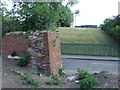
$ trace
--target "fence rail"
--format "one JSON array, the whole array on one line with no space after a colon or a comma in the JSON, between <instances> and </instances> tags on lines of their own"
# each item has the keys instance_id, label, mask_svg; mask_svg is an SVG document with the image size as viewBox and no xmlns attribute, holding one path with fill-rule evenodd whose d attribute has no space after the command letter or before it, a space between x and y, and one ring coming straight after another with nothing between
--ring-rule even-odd
<instances>
[{"instance_id":1,"label":"fence rail","mask_svg":"<svg viewBox=\"0 0 120 90\"><path fill-rule=\"evenodd\" d=\"M61 50L62 54L73 55L86 55L101 56L113 56L118 57L119 56L118 49L119 51L119 47L120 45L116 44L81 44L67 43L61 43Z\"/></svg>"}]
</instances>

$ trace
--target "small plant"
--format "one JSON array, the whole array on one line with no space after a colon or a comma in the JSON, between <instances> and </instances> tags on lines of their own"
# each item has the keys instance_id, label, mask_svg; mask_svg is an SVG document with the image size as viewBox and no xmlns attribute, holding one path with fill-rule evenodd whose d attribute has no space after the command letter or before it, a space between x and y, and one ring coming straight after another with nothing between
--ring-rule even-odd
<instances>
[{"instance_id":1,"label":"small plant","mask_svg":"<svg viewBox=\"0 0 120 90\"><path fill-rule=\"evenodd\" d=\"M59 76L64 77L63 71L64 69L63 68L59 68L58 71Z\"/></svg>"},{"instance_id":2,"label":"small plant","mask_svg":"<svg viewBox=\"0 0 120 90\"><path fill-rule=\"evenodd\" d=\"M22 79L26 81L25 82L31 85L33 86L31 87L40 87L40 85L38 81L32 78L25 74L23 76L22 74Z\"/></svg>"},{"instance_id":3,"label":"small plant","mask_svg":"<svg viewBox=\"0 0 120 90\"><path fill-rule=\"evenodd\" d=\"M13 57L17 55L15 51L14 50L11 54L12 57L13 55Z\"/></svg>"},{"instance_id":4,"label":"small plant","mask_svg":"<svg viewBox=\"0 0 120 90\"><path fill-rule=\"evenodd\" d=\"M48 85L59 85L60 83L60 81L52 80L53 81L49 81L44 84Z\"/></svg>"},{"instance_id":5,"label":"small plant","mask_svg":"<svg viewBox=\"0 0 120 90\"><path fill-rule=\"evenodd\" d=\"M59 85L60 83L60 82L56 75L52 75L51 78L54 79L45 83L47 85Z\"/></svg>"},{"instance_id":6,"label":"small plant","mask_svg":"<svg viewBox=\"0 0 120 90\"><path fill-rule=\"evenodd\" d=\"M78 69L77 72L78 72L77 76L79 80L84 79L86 76L87 75L89 74L87 70L82 70Z\"/></svg>"},{"instance_id":7,"label":"small plant","mask_svg":"<svg viewBox=\"0 0 120 90\"><path fill-rule=\"evenodd\" d=\"M54 80L58 81L59 80L56 75L52 75L51 78Z\"/></svg>"},{"instance_id":8,"label":"small plant","mask_svg":"<svg viewBox=\"0 0 120 90\"><path fill-rule=\"evenodd\" d=\"M22 67L26 67L27 66L29 62L27 60L23 59L19 59L17 64Z\"/></svg>"},{"instance_id":9,"label":"small plant","mask_svg":"<svg viewBox=\"0 0 120 90\"><path fill-rule=\"evenodd\" d=\"M80 83L80 87L83 89L84 89L88 90L92 88L96 88L98 84L98 79L96 79L94 75L89 73L87 70L80 70L78 67L77 73L78 71L77 76L77 77Z\"/></svg>"},{"instance_id":10,"label":"small plant","mask_svg":"<svg viewBox=\"0 0 120 90\"><path fill-rule=\"evenodd\" d=\"M98 85L98 80L94 77L95 76L91 74L87 74L85 79L80 80L80 86L83 90L84 89L88 90L92 88L96 88Z\"/></svg>"},{"instance_id":11,"label":"small plant","mask_svg":"<svg viewBox=\"0 0 120 90\"><path fill-rule=\"evenodd\" d=\"M109 73L109 71L105 70L104 70L99 73Z\"/></svg>"},{"instance_id":12,"label":"small plant","mask_svg":"<svg viewBox=\"0 0 120 90\"><path fill-rule=\"evenodd\" d=\"M30 56L32 56L28 53L23 53L20 57L20 59L18 61L18 65L24 67L25 67L29 64Z\"/></svg>"},{"instance_id":13,"label":"small plant","mask_svg":"<svg viewBox=\"0 0 120 90\"><path fill-rule=\"evenodd\" d=\"M26 52L22 54L18 57L24 58L22 59L30 60L30 58L31 54L28 52Z\"/></svg>"}]
</instances>

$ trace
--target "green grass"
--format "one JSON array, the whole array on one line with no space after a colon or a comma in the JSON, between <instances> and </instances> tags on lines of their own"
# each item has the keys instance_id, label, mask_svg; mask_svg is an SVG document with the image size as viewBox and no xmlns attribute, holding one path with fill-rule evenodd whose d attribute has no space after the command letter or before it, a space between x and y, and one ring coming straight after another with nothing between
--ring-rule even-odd
<instances>
[{"instance_id":1,"label":"green grass","mask_svg":"<svg viewBox=\"0 0 120 90\"><path fill-rule=\"evenodd\" d=\"M58 31L60 37L61 43L74 43L89 44L115 44L115 41L110 37L103 31L99 29L89 28L75 28L65 27L62 27L58 28L59 33Z\"/></svg>"}]
</instances>

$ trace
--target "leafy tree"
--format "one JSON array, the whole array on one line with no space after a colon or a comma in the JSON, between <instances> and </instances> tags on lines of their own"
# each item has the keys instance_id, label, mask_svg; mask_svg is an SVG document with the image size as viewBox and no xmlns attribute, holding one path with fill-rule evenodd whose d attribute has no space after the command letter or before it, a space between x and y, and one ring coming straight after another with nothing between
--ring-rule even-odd
<instances>
[{"instance_id":1,"label":"leafy tree","mask_svg":"<svg viewBox=\"0 0 120 90\"><path fill-rule=\"evenodd\" d=\"M120 15L116 15L118 16L113 16L112 18L108 18L104 20L104 24L102 24L100 25L101 29L108 33L110 35L116 40L117 40L119 44L120 42Z\"/></svg>"},{"instance_id":2,"label":"leafy tree","mask_svg":"<svg viewBox=\"0 0 120 90\"><path fill-rule=\"evenodd\" d=\"M7 32L18 31L20 22L17 17L16 15L15 17L15 12L13 8L11 11L8 11L6 7L7 7L7 4L4 2L2 2L0 3L1 7L0 12L1 10L1 15L2 19L1 17L2 29L2 35L3 37L6 33Z\"/></svg>"},{"instance_id":3,"label":"leafy tree","mask_svg":"<svg viewBox=\"0 0 120 90\"><path fill-rule=\"evenodd\" d=\"M70 27L70 25L73 21L73 14L68 7L64 6L59 7L60 11L59 9L59 14L60 18L58 22L58 25L62 27Z\"/></svg>"},{"instance_id":4,"label":"leafy tree","mask_svg":"<svg viewBox=\"0 0 120 90\"><path fill-rule=\"evenodd\" d=\"M59 26L61 27L70 26L70 25L73 20L73 15L71 11L68 6L64 6L59 2L14 2L13 9L11 11L7 11L7 9L5 8L2 9L5 14L3 16L3 25L4 32L6 29L6 32L19 31L38 30L50 30L55 31L55 29Z\"/></svg>"},{"instance_id":5,"label":"leafy tree","mask_svg":"<svg viewBox=\"0 0 120 90\"><path fill-rule=\"evenodd\" d=\"M59 17L58 13L54 12L54 9L51 8L47 5L49 4L43 3L36 3L35 6L31 7L27 6L33 3L31 3L27 5L22 6L24 7L19 11L19 15L20 13L22 18L21 21L21 25L20 23L21 30L27 31L28 30L54 30L57 26L56 22L57 23L59 19Z\"/></svg>"}]
</instances>

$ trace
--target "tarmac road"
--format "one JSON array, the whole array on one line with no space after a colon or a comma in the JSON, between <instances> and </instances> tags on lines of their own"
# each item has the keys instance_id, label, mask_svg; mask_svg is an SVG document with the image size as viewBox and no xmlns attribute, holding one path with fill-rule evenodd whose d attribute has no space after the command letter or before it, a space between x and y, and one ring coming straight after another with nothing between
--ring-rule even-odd
<instances>
[{"instance_id":1,"label":"tarmac road","mask_svg":"<svg viewBox=\"0 0 120 90\"><path fill-rule=\"evenodd\" d=\"M71 75L76 73L77 68L79 68L83 70L87 70L92 73L96 72L100 72L101 71L106 70L113 74L118 74L118 61L104 61L90 60L82 60L74 59L62 58L62 64L64 69L67 74Z\"/></svg>"}]
</instances>

